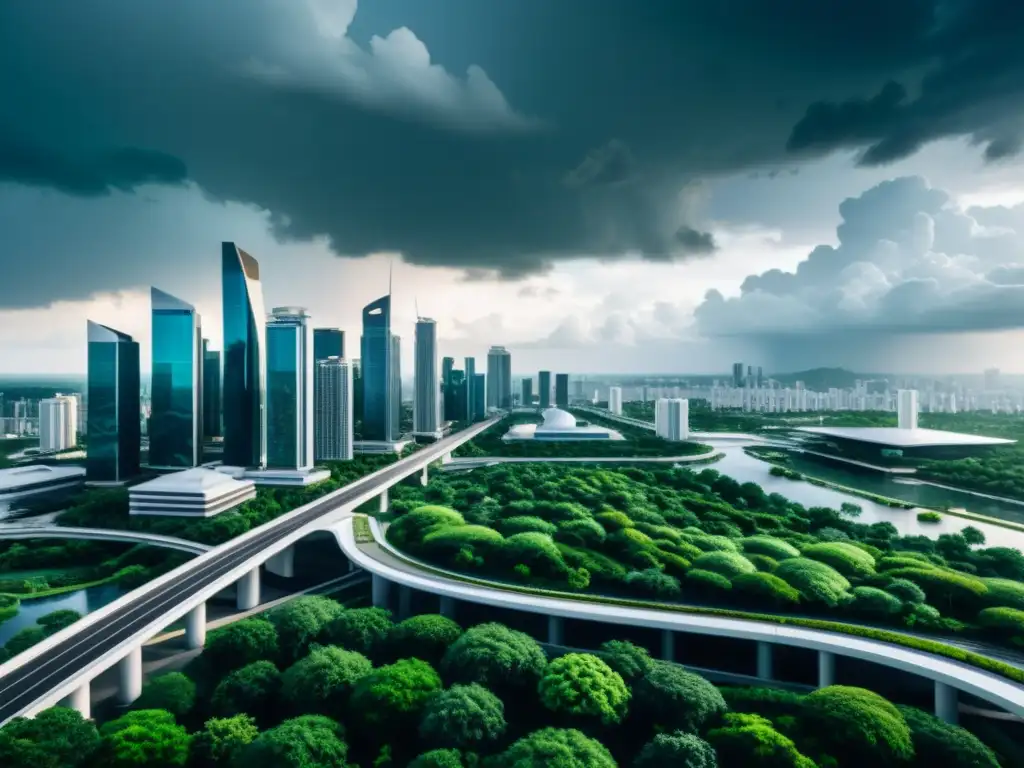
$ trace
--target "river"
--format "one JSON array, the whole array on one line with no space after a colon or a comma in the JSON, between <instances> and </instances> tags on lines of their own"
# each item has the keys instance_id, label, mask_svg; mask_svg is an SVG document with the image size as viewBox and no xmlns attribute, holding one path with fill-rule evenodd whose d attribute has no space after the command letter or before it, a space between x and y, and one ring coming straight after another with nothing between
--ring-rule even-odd
<instances>
[{"instance_id":1,"label":"river","mask_svg":"<svg viewBox=\"0 0 1024 768\"><path fill-rule=\"evenodd\" d=\"M15 633L24 628L34 626L38 618L58 610L71 609L79 612L83 616L102 607L115 600L123 594L123 590L115 584L106 584L44 598L29 599L22 602L18 614L0 625L0 646L4 645Z\"/></svg>"}]
</instances>

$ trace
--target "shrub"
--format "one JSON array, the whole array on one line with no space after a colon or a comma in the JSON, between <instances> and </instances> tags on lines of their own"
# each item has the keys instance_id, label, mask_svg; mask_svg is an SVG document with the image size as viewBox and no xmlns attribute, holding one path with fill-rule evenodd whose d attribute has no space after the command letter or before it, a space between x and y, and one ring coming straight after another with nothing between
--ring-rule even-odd
<instances>
[{"instance_id":1,"label":"shrub","mask_svg":"<svg viewBox=\"0 0 1024 768\"><path fill-rule=\"evenodd\" d=\"M449 561L464 549L479 553L486 553L500 546L504 541L502 534L491 528L479 525L464 525L455 527L442 527L426 534L422 541L422 549L427 553Z\"/></svg>"},{"instance_id":2,"label":"shrub","mask_svg":"<svg viewBox=\"0 0 1024 768\"><path fill-rule=\"evenodd\" d=\"M723 551L732 552L739 552L739 547L735 541L725 536L713 535L708 535L698 529L698 533L689 533L683 537L690 543L705 552Z\"/></svg>"},{"instance_id":3,"label":"shrub","mask_svg":"<svg viewBox=\"0 0 1024 768\"><path fill-rule=\"evenodd\" d=\"M77 711L63 707L52 707L41 712L33 718L17 717L7 722L0 730L0 765L16 768L77 768L91 764L91 759L100 746L100 737L94 722L83 718Z\"/></svg>"},{"instance_id":4,"label":"shrub","mask_svg":"<svg viewBox=\"0 0 1024 768\"><path fill-rule=\"evenodd\" d=\"M758 535L745 538L740 541L743 552L746 556L755 555L762 555L777 561L800 556L799 550L784 540L764 535Z\"/></svg>"},{"instance_id":5,"label":"shrub","mask_svg":"<svg viewBox=\"0 0 1024 768\"><path fill-rule=\"evenodd\" d=\"M575 716L597 718L604 726L620 723L627 711L630 693L621 676L597 655L582 653L570 653L550 661L541 678L538 690L541 702L550 710Z\"/></svg>"},{"instance_id":6,"label":"shrub","mask_svg":"<svg viewBox=\"0 0 1024 768\"><path fill-rule=\"evenodd\" d=\"M420 658L433 664L440 661L448 647L454 643L462 633L461 627L451 619L437 614L421 614L407 619L392 627L388 636L388 645L393 658Z\"/></svg>"},{"instance_id":7,"label":"shrub","mask_svg":"<svg viewBox=\"0 0 1024 768\"><path fill-rule=\"evenodd\" d=\"M475 749L498 740L505 732L507 725L504 714L504 705L495 695L485 688L475 683L468 685L455 685L437 695L427 703L419 729L421 735L427 742L438 746L462 749Z\"/></svg>"},{"instance_id":8,"label":"shrub","mask_svg":"<svg viewBox=\"0 0 1024 768\"><path fill-rule=\"evenodd\" d=\"M424 707L442 688L441 678L431 665L419 659L405 659L376 669L357 680L353 689L349 707L350 711L377 732L383 734L399 732L417 722Z\"/></svg>"},{"instance_id":9,"label":"shrub","mask_svg":"<svg viewBox=\"0 0 1024 768\"><path fill-rule=\"evenodd\" d=\"M724 687L720 690L731 711L754 712L774 720L780 717L802 717L804 695L786 689L753 687Z\"/></svg>"},{"instance_id":10,"label":"shrub","mask_svg":"<svg viewBox=\"0 0 1024 768\"><path fill-rule=\"evenodd\" d=\"M207 721L203 729L193 736L190 746L190 763L197 768L213 768L230 765L237 759L237 755L260 734L253 718L247 715L241 714L227 718L214 718Z\"/></svg>"},{"instance_id":11,"label":"shrub","mask_svg":"<svg viewBox=\"0 0 1024 768\"><path fill-rule=\"evenodd\" d=\"M511 564L523 564L530 568L532 574L551 578L564 575L568 569L557 546L549 535L535 532L513 534L504 542L501 553L502 558Z\"/></svg>"},{"instance_id":12,"label":"shrub","mask_svg":"<svg viewBox=\"0 0 1024 768\"><path fill-rule=\"evenodd\" d=\"M594 515L594 519L598 521L609 534L616 531L635 527L633 521L624 513L617 510L608 510Z\"/></svg>"},{"instance_id":13,"label":"shrub","mask_svg":"<svg viewBox=\"0 0 1024 768\"><path fill-rule=\"evenodd\" d=\"M306 715L282 722L276 727L263 732L251 743L240 751L236 764L248 768L307 768L314 766L346 765L347 745L344 740L341 726L329 718L316 715Z\"/></svg>"},{"instance_id":14,"label":"shrub","mask_svg":"<svg viewBox=\"0 0 1024 768\"><path fill-rule=\"evenodd\" d=\"M981 610L977 618L979 625L996 635L1011 638L1019 638L1019 643L1024 645L1024 611L1012 608L1002 607L995 607Z\"/></svg>"},{"instance_id":15,"label":"shrub","mask_svg":"<svg viewBox=\"0 0 1024 768\"><path fill-rule=\"evenodd\" d=\"M1024 583L1008 579L996 578L986 578L982 580L988 590L985 596L986 604L993 607L1009 607L1024 610Z\"/></svg>"},{"instance_id":16,"label":"shrub","mask_svg":"<svg viewBox=\"0 0 1024 768\"><path fill-rule=\"evenodd\" d=\"M687 732L696 733L706 724L726 710L726 705L722 695L716 687L700 676L687 671L680 665L663 661L655 661L648 673L634 685L636 708L639 716L653 724L670 730L677 729Z\"/></svg>"},{"instance_id":17,"label":"shrub","mask_svg":"<svg viewBox=\"0 0 1024 768\"><path fill-rule=\"evenodd\" d=\"M952 571L943 569L902 568L887 572L891 577L910 580L924 590L929 603L943 609L943 613L954 612L964 615L974 614L983 606L988 590L985 584L979 579Z\"/></svg>"},{"instance_id":18,"label":"shrub","mask_svg":"<svg viewBox=\"0 0 1024 768\"><path fill-rule=\"evenodd\" d=\"M870 617L887 617L899 614L903 607L901 600L888 592L872 587L863 586L854 588L852 592L854 599L852 606L858 612Z\"/></svg>"},{"instance_id":19,"label":"shrub","mask_svg":"<svg viewBox=\"0 0 1024 768\"><path fill-rule=\"evenodd\" d=\"M924 603L926 599L924 591L913 582L906 579L894 579L884 587L885 591L891 594L904 602L911 604L917 604Z\"/></svg>"},{"instance_id":20,"label":"shrub","mask_svg":"<svg viewBox=\"0 0 1024 768\"><path fill-rule=\"evenodd\" d=\"M574 729L543 728L519 739L489 763L489 768L528 768L546 766L561 768L618 768L609 750L599 742Z\"/></svg>"},{"instance_id":21,"label":"shrub","mask_svg":"<svg viewBox=\"0 0 1024 768\"><path fill-rule=\"evenodd\" d=\"M724 716L724 726L710 730L707 737L724 766L770 766L774 768L816 768L816 764L798 751L793 741L775 730L770 721L760 715L731 713Z\"/></svg>"},{"instance_id":22,"label":"shrub","mask_svg":"<svg viewBox=\"0 0 1024 768\"><path fill-rule=\"evenodd\" d=\"M774 571L778 564L778 561L766 555L750 554L746 555L747 559L756 567L758 571L770 573Z\"/></svg>"},{"instance_id":23,"label":"shrub","mask_svg":"<svg viewBox=\"0 0 1024 768\"><path fill-rule=\"evenodd\" d=\"M371 658L380 655L384 649L385 641L394 626L389 611L374 607L347 609L326 625L321 635L321 639L328 644L339 646Z\"/></svg>"},{"instance_id":24,"label":"shrub","mask_svg":"<svg viewBox=\"0 0 1024 768\"><path fill-rule=\"evenodd\" d=\"M294 712L325 714L337 716L344 711L355 684L364 677L372 672L372 665L366 657L354 651L329 646L316 648L285 671L282 680L282 691L284 699Z\"/></svg>"},{"instance_id":25,"label":"shrub","mask_svg":"<svg viewBox=\"0 0 1024 768\"><path fill-rule=\"evenodd\" d=\"M884 557L876 562L876 570L886 572L897 569L910 568L924 569L929 568L936 568L937 566L926 558L909 557L913 554L915 555L918 553L904 552L897 554Z\"/></svg>"},{"instance_id":26,"label":"shrub","mask_svg":"<svg viewBox=\"0 0 1024 768\"><path fill-rule=\"evenodd\" d=\"M930 768L998 768L999 763L994 753L972 733L955 725L947 724L916 708L896 705L910 728L917 763Z\"/></svg>"},{"instance_id":27,"label":"shrub","mask_svg":"<svg viewBox=\"0 0 1024 768\"><path fill-rule=\"evenodd\" d=\"M753 598L760 602L765 602L776 607L786 607L796 605L800 599L800 593L782 579L770 573L757 572L741 574L732 580L732 587L743 595Z\"/></svg>"},{"instance_id":28,"label":"shrub","mask_svg":"<svg viewBox=\"0 0 1024 768\"><path fill-rule=\"evenodd\" d=\"M559 528L555 524L538 517L532 516L515 516L499 521L497 526L505 536L510 536L514 534L528 532L535 532L553 536Z\"/></svg>"},{"instance_id":29,"label":"shrub","mask_svg":"<svg viewBox=\"0 0 1024 768\"><path fill-rule=\"evenodd\" d=\"M630 682L647 673L654 661L647 650L628 641L620 640L612 640L602 643L599 649L599 654L612 670L618 673L626 682Z\"/></svg>"},{"instance_id":30,"label":"shrub","mask_svg":"<svg viewBox=\"0 0 1024 768\"><path fill-rule=\"evenodd\" d=\"M257 661L276 658L279 652L278 631L274 624L263 618L247 618L211 632L202 654L203 658L208 659L218 675L240 668Z\"/></svg>"},{"instance_id":31,"label":"shrub","mask_svg":"<svg viewBox=\"0 0 1024 768\"><path fill-rule=\"evenodd\" d=\"M330 598L319 596L303 596L269 612L267 617L277 630L281 656L289 662L305 655L308 651L311 644L320 634L328 623L344 611L344 607Z\"/></svg>"},{"instance_id":32,"label":"shrub","mask_svg":"<svg viewBox=\"0 0 1024 768\"><path fill-rule=\"evenodd\" d=\"M188 758L190 739L185 728L175 723L173 715L163 710L135 710L106 723L101 728L102 746L98 757L101 765L122 768L141 765L176 766L183 766Z\"/></svg>"},{"instance_id":33,"label":"shrub","mask_svg":"<svg viewBox=\"0 0 1024 768\"><path fill-rule=\"evenodd\" d=\"M846 577L866 577L874 573L875 567L875 559L867 552L851 544L840 542L832 542L812 545L803 550L802 557L825 563Z\"/></svg>"},{"instance_id":34,"label":"shrub","mask_svg":"<svg viewBox=\"0 0 1024 768\"><path fill-rule=\"evenodd\" d=\"M169 711L176 719L181 719L191 711L195 703L196 691L196 686L193 681L181 672L170 672L155 677L144 686L140 695L133 703L132 708L144 710L148 709Z\"/></svg>"},{"instance_id":35,"label":"shrub","mask_svg":"<svg viewBox=\"0 0 1024 768\"><path fill-rule=\"evenodd\" d=\"M694 568L690 570L686 576L686 583L687 587L703 592L713 593L732 589L732 584L728 578L719 573Z\"/></svg>"},{"instance_id":36,"label":"shrub","mask_svg":"<svg viewBox=\"0 0 1024 768\"><path fill-rule=\"evenodd\" d=\"M606 530L595 520L591 518L580 520L571 520L560 523L555 534L555 539L574 545L589 547L596 547L601 545L605 540L607 536Z\"/></svg>"},{"instance_id":37,"label":"shrub","mask_svg":"<svg viewBox=\"0 0 1024 768\"><path fill-rule=\"evenodd\" d=\"M919 522L924 523L937 523L941 521L942 517L938 512L932 511L923 511L918 513L916 517Z\"/></svg>"},{"instance_id":38,"label":"shrub","mask_svg":"<svg viewBox=\"0 0 1024 768\"><path fill-rule=\"evenodd\" d=\"M844 754L844 762L851 765L892 764L913 758L913 747L909 726L895 706L879 695L861 688L842 686L830 686L813 692L806 697L805 702L810 727L815 728L823 744L834 754Z\"/></svg>"},{"instance_id":39,"label":"shrub","mask_svg":"<svg viewBox=\"0 0 1024 768\"><path fill-rule=\"evenodd\" d=\"M744 573L752 573L756 571L755 566L741 554L723 551L718 551L705 554L693 561L693 568L717 573L730 579Z\"/></svg>"},{"instance_id":40,"label":"shrub","mask_svg":"<svg viewBox=\"0 0 1024 768\"><path fill-rule=\"evenodd\" d=\"M282 677L278 669L270 661L257 661L230 673L215 687L211 700L211 709L215 715L226 718L243 714L251 715L258 723L265 724L271 722L279 707L282 684Z\"/></svg>"},{"instance_id":41,"label":"shrub","mask_svg":"<svg viewBox=\"0 0 1024 768\"><path fill-rule=\"evenodd\" d=\"M800 557L782 561L773 573L798 591L803 599L810 602L817 602L834 607L843 601L851 585L844 576L832 567L816 560Z\"/></svg>"},{"instance_id":42,"label":"shrub","mask_svg":"<svg viewBox=\"0 0 1024 768\"><path fill-rule=\"evenodd\" d=\"M435 749L422 754L409 763L408 768L464 768L464 763L458 750L454 749Z\"/></svg>"},{"instance_id":43,"label":"shrub","mask_svg":"<svg viewBox=\"0 0 1024 768\"><path fill-rule=\"evenodd\" d=\"M707 742L695 735L681 732L668 734L662 733L657 735L641 749L633 763L633 768L717 768L717 758L714 748Z\"/></svg>"},{"instance_id":44,"label":"shrub","mask_svg":"<svg viewBox=\"0 0 1024 768\"><path fill-rule=\"evenodd\" d=\"M673 576L666 574L655 568L632 571L625 576L625 584L641 594L661 599L670 599L676 597L680 594L680 587L679 580Z\"/></svg>"},{"instance_id":45,"label":"shrub","mask_svg":"<svg viewBox=\"0 0 1024 768\"><path fill-rule=\"evenodd\" d=\"M401 516L388 527L387 534L387 539L397 546L402 547L420 542L430 531L451 526L465 526L465 520L460 513L447 507L432 505L427 505L416 508L412 511Z\"/></svg>"},{"instance_id":46,"label":"shrub","mask_svg":"<svg viewBox=\"0 0 1024 768\"><path fill-rule=\"evenodd\" d=\"M526 634L496 623L476 625L465 632L451 646L445 654L442 663L442 671L449 682L478 683L497 692L510 689L534 689L547 663L545 654L535 640Z\"/></svg>"}]
</instances>

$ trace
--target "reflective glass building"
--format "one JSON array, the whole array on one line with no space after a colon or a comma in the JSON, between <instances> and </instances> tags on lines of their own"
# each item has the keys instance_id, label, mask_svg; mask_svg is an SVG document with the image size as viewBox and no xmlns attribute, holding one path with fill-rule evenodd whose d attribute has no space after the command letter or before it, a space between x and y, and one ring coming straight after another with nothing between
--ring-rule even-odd
<instances>
[{"instance_id":1,"label":"reflective glass building","mask_svg":"<svg viewBox=\"0 0 1024 768\"><path fill-rule=\"evenodd\" d=\"M266 425L266 382L265 317L258 262L230 241L222 244L223 332L224 336L222 394L224 437L223 463L228 466L265 467L267 458Z\"/></svg>"},{"instance_id":2,"label":"reflective glass building","mask_svg":"<svg viewBox=\"0 0 1024 768\"><path fill-rule=\"evenodd\" d=\"M304 309L296 307L274 308L266 326L267 372L267 467L273 469L307 469L313 466L313 365L308 317Z\"/></svg>"},{"instance_id":3,"label":"reflective glass building","mask_svg":"<svg viewBox=\"0 0 1024 768\"><path fill-rule=\"evenodd\" d=\"M538 376L538 385L539 407L543 410L551 407L551 371L539 371Z\"/></svg>"},{"instance_id":4,"label":"reflective glass building","mask_svg":"<svg viewBox=\"0 0 1024 768\"><path fill-rule=\"evenodd\" d=\"M92 482L120 482L138 475L140 464L141 420L140 395L140 369L139 346L130 336L103 325L88 321L88 439L86 465L87 479Z\"/></svg>"},{"instance_id":5,"label":"reflective glass building","mask_svg":"<svg viewBox=\"0 0 1024 768\"><path fill-rule=\"evenodd\" d=\"M152 314L152 409L149 424L149 466L159 468L186 468L198 466L202 461L203 399L203 348L201 332L201 319L194 307L156 288L151 288Z\"/></svg>"},{"instance_id":6,"label":"reflective glass building","mask_svg":"<svg viewBox=\"0 0 1024 768\"><path fill-rule=\"evenodd\" d=\"M414 349L414 379L413 432L427 434L435 433L439 430L441 421L440 406L440 390L438 372L436 322L428 318L418 318L415 328ZM450 380L451 368L446 372ZM445 359L452 362L452 358Z\"/></svg>"},{"instance_id":7,"label":"reflective glass building","mask_svg":"<svg viewBox=\"0 0 1024 768\"><path fill-rule=\"evenodd\" d=\"M398 360L395 352L398 345L392 335L390 325L390 295L379 298L363 309L360 367L362 394L362 439L369 441L386 441L397 440L399 435L400 403L400 384Z\"/></svg>"},{"instance_id":8,"label":"reflective glass building","mask_svg":"<svg viewBox=\"0 0 1024 768\"><path fill-rule=\"evenodd\" d=\"M203 344L203 406L204 438L218 437L222 435L221 352L208 349L208 340L204 339Z\"/></svg>"},{"instance_id":9,"label":"reflective glass building","mask_svg":"<svg viewBox=\"0 0 1024 768\"><path fill-rule=\"evenodd\" d=\"M313 333L313 347L314 363L333 357L345 358L345 338L344 331L336 328L314 328Z\"/></svg>"}]
</instances>

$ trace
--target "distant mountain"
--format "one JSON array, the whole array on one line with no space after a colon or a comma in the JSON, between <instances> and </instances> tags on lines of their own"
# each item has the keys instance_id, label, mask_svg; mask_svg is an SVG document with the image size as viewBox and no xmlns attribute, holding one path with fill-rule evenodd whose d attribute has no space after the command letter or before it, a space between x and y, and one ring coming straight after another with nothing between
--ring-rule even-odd
<instances>
[{"instance_id":1,"label":"distant mountain","mask_svg":"<svg viewBox=\"0 0 1024 768\"><path fill-rule=\"evenodd\" d=\"M856 380L871 378L867 375L855 373L843 368L816 368L811 370L782 374L773 374L772 378L787 386L792 386L798 381L802 381L807 389L815 391L826 391L831 388L847 389L853 387Z\"/></svg>"}]
</instances>

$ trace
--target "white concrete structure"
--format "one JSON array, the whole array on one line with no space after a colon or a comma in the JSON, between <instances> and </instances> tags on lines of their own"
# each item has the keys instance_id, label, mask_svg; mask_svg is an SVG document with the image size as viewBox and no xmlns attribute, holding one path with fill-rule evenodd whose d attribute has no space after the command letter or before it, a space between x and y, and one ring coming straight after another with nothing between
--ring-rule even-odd
<instances>
[{"instance_id":1,"label":"white concrete structure","mask_svg":"<svg viewBox=\"0 0 1024 768\"><path fill-rule=\"evenodd\" d=\"M609 388L608 401L608 409L611 414L618 416L622 414L622 388L617 386L613 386Z\"/></svg>"},{"instance_id":2,"label":"white concrete structure","mask_svg":"<svg viewBox=\"0 0 1024 768\"><path fill-rule=\"evenodd\" d=\"M689 439L688 409L688 400L679 398L661 398L656 401L655 416L655 432L661 438L672 441L685 441Z\"/></svg>"},{"instance_id":3,"label":"white concrete structure","mask_svg":"<svg viewBox=\"0 0 1024 768\"><path fill-rule=\"evenodd\" d=\"M129 488L129 515L147 515L189 517L210 517L235 507L257 496L255 485L251 480L233 478L226 474L212 469L199 467L168 474Z\"/></svg>"},{"instance_id":4,"label":"white concrete structure","mask_svg":"<svg viewBox=\"0 0 1024 768\"><path fill-rule=\"evenodd\" d=\"M487 361L486 388L486 408L508 410L512 408L512 391L511 356L508 350L502 346L493 346L488 350Z\"/></svg>"},{"instance_id":5,"label":"white concrete structure","mask_svg":"<svg viewBox=\"0 0 1024 768\"><path fill-rule=\"evenodd\" d=\"M148 545L196 554L201 554L212 548L208 545L177 538L162 535L112 529L99 529L58 526L2 525L0 529L0 540L49 539L65 539L125 542Z\"/></svg>"},{"instance_id":6,"label":"white concrete structure","mask_svg":"<svg viewBox=\"0 0 1024 768\"><path fill-rule=\"evenodd\" d=\"M315 427L315 456L317 460L352 460L354 451L353 376L352 365L344 358L330 357L317 362L315 373L316 380Z\"/></svg>"},{"instance_id":7,"label":"white concrete structure","mask_svg":"<svg viewBox=\"0 0 1024 768\"><path fill-rule=\"evenodd\" d=\"M46 452L65 451L75 447L77 443L78 419L78 400L71 396L58 395L52 398L42 399L39 404L39 420L40 450Z\"/></svg>"},{"instance_id":8,"label":"white concrete structure","mask_svg":"<svg viewBox=\"0 0 1024 768\"><path fill-rule=\"evenodd\" d=\"M904 430L916 430L918 426L918 390L901 389L897 391L897 416L898 428Z\"/></svg>"},{"instance_id":9,"label":"white concrete structure","mask_svg":"<svg viewBox=\"0 0 1024 768\"><path fill-rule=\"evenodd\" d=\"M625 439L620 433L607 427L589 424L585 426L579 426L575 417L563 410L556 408L550 408L543 411L543 422L539 424L521 424L513 426L502 438L503 442L524 440L551 441L621 440Z\"/></svg>"},{"instance_id":10,"label":"white concrete structure","mask_svg":"<svg viewBox=\"0 0 1024 768\"><path fill-rule=\"evenodd\" d=\"M998 438L923 428L907 429L896 427L798 427L798 431L901 448L919 448L949 446L981 446L1008 445L1018 442L1011 439Z\"/></svg>"},{"instance_id":11,"label":"white concrete structure","mask_svg":"<svg viewBox=\"0 0 1024 768\"><path fill-rule=\"evenodd\" d=\"M0 500L7 500L45 492L77 488L84 484L86 472L84 468L71 466L29 465L0 470Z\"/></svg>"},{"instance_id":12,"label":"white concrete structure","mask_svg":"<svg viewBox=\"0 0 1024 768\"><path fill-rule=\"evenodd\" d=\"M415 327L414 350L414 389L413 412L413 434L435 437L440 437L441 413L441 396L437 353L436 322L431 318L418 317Z\"/></svg>"}]
</instances>

